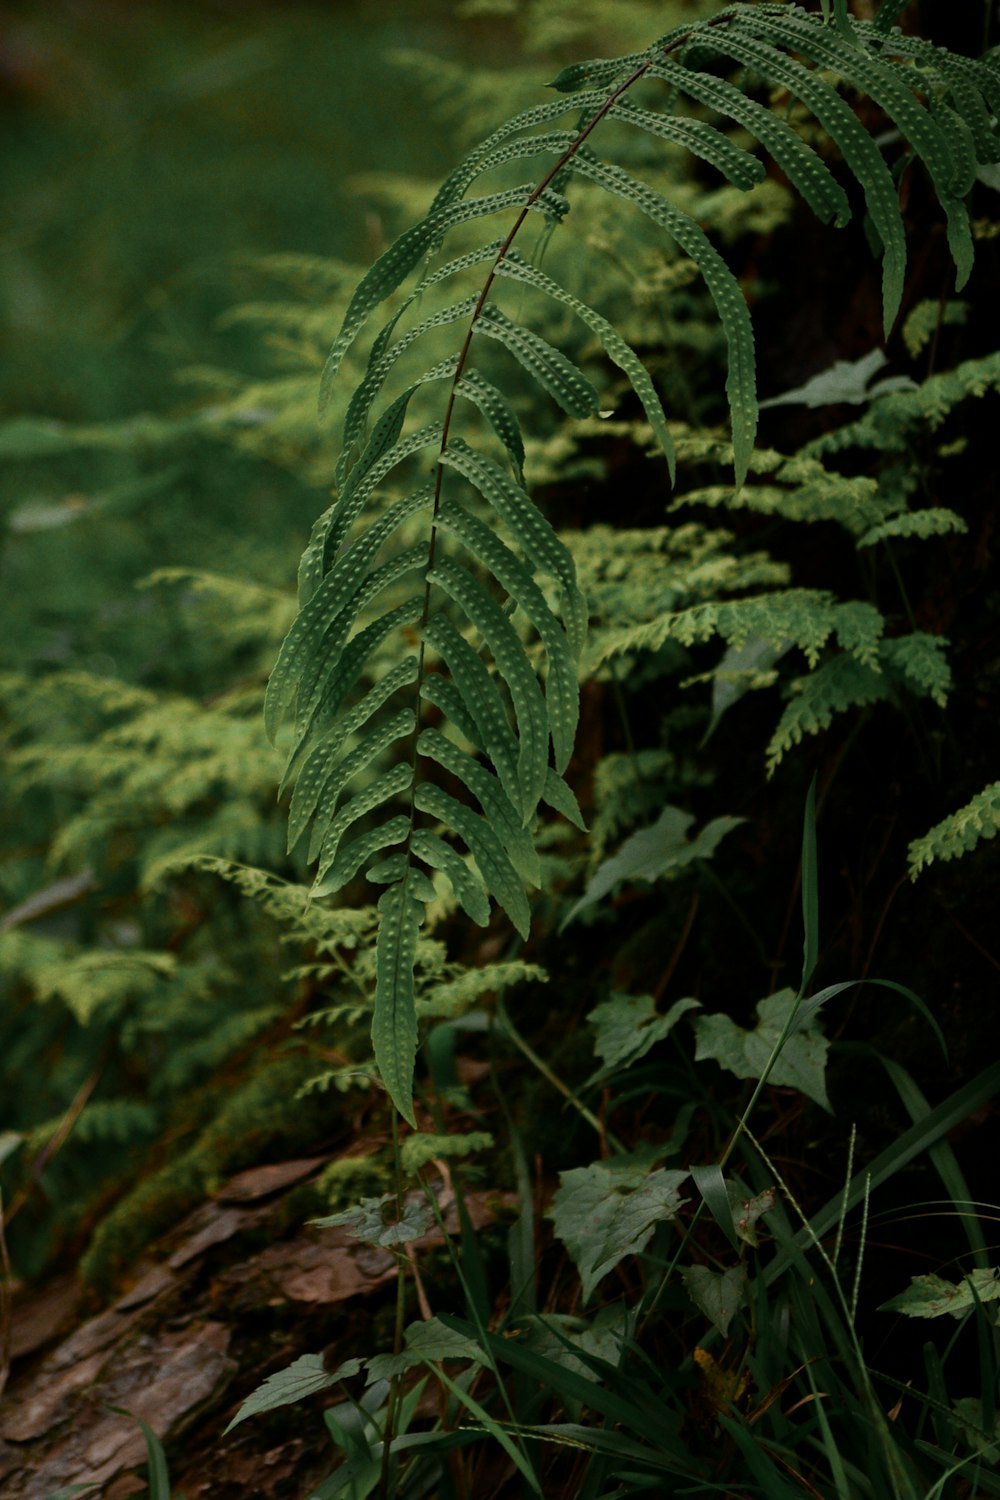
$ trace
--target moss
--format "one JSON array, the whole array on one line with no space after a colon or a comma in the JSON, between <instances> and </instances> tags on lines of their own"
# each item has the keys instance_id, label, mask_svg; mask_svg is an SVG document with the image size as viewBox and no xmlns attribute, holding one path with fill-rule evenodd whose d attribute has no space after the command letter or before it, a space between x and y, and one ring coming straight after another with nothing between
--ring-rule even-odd
<instances>
[{"instance_id":1,"label":"moss","mask_svg":"<svg viewBox=\"0 0 1000 1500\"><path fill-rule=\"evenodd\" d=\"M310 1102L308 1098L288 1107L301 1083L315 1072L315 1060L305 1053L287 1053L269 1061L234 1090L189 1147L138 1183L100 1222L80 1263L80 1274L85 1283L106 1294L149 1243L199 1204L227 1175L274 1157L276 1151L311 1147L329 1126L328 1106Z\"/></svg>"}]
</instances>

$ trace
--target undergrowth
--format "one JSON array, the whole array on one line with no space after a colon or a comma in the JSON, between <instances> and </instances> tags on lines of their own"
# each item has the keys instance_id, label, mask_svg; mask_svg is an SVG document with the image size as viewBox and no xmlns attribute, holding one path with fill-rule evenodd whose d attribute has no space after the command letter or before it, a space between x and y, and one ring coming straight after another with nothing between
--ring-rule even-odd
<instances>
[{"instance_id":1,"label":"undergrowth","mask_svg":"<svg viewBox=\"0 0 1000 1500\"><path fill-rule=\"evenodd\" d=\"M1000 364L988 312L996 296L1000 85L989 6L975 46L896 3L575 5L478 0L459 9L477 42L523 36L529 63L472 70L406 53L393 75L435 102L470 150L437 188L401 175L358 185L402 231L366 270L293 253L257 262L263 294L229 319L272 350L270 371L199 367L205 403L163 416L62 427L23 417L0 429L0 453L16 476L135 456L130 483L85 505L16 502L7 513L9 569L21 588L67 561L69 527L97 548L188 452L304 499L335 481L288 595L270 501L241 534L228 503L208 555L172 556L101 627L108 638L149 618L153 650L122 673L101 670L90 624L7 659L0 685L9 787L0 948L0 1144L7 1236L18 1274L35 1278L73 1253L96 1296L122 1284L159 1233L242 1167L367 1133L387 1145L334 1162L309 1195L315 1233L337 1227L397 1258L391 1346L302 1350L291 1364L239 1376L224 1431L318 1393L337 1461L314 1496L705 1494L935 1500L1000 1493L996 1258L986 1145L963 1154L961 1132L984 1131L1000 1079L988 1001L997 781L989 714L999 676L989 471ZM475 1234L468 1194L490 1191L500 1230ZM169 1496L165 1453L150 1430L150 1493ZM459 1226L436 1261L424 1242L453 1210ZM546 102L526 90L553 55L560 67Z\"/></svg>"}]
</instances>

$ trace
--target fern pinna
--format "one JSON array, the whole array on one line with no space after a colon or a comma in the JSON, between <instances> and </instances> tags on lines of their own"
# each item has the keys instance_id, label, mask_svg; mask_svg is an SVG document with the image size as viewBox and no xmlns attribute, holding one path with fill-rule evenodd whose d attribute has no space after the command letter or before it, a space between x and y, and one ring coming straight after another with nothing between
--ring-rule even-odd
<instances>
[{"instance_id":1,"label":"fern pinna","mask_svg":"<svg viewBox=\"0 0 1000 1500\"><path fill-rule=\"evenodd\" d=\"M317 863L316 895L337 892L364 870L381 894L373 1041L377 1065L394 1104L410 1122L417 1032L412 963L426 904L437 895L429 871L442 872L466 915L485 926L493 898L524 936L530 923L526 890L539 880L531 831L541 802L579 822L576 802L564 779L577 723L577 666L589 613L568 551L526 491L522 433L497 347L573 419L598 414L599 394L575 362L526 323L533 296L555 303L582 322L628 379L674 471L671 433L651 378L633 350L602 314L515 249L515 241L532 217L550 231L566 220L577 184L591 184L649 218L695 263L717 307L728 345L728 393L737 487L746 477L757 425L753 338L748 309L736 278L697 222L593 146L608 124L683 144L745 191L765 176L768 155L821 220L842 227L852 213L848 191L819 154L785 117L791 105L813 117L859 189L883 256L883 312L888 330L900 306L905 272L904 229L891 167L833 78L873 100L925 165L944 211L959 286L971 267L972 241L964 200L980 163L1000 159L993 111L1000 113L1000 72L890 29L894 6L872 24L849 19L845 0L835 0L829 19L788 4L737 4L663 37L641 54L569 66L553 83L557 98L510 118L461 162L440 188L427 214L380 257L354 291L324 372L321 401L327 403L346 356L379 306L391 304L345 412L335 503L318 519L300 565L300 608L270 679L265 710L269 734L289 736L290 844L310 830L309 858ZM506 212L515 216L506 234L482 241L481 226ZM538 157L548 164L531 182L509 180ZM758 141L759 154L724 133L732 123ZM777 90L780 114L753 95Z\"/></svg>"}]
</instances>

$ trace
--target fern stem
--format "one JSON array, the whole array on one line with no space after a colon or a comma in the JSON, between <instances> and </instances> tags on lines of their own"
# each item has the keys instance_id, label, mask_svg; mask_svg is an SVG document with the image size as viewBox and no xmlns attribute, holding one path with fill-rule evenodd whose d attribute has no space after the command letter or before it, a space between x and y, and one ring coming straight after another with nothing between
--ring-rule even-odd
<instances>
[{"instance_id":1,"label":"fern stem","mask_svg":"<svg viewBox=\"0 0 1000 1500\"><path fill-rule=\"evenodd\" d=\"M391 1448L402 1377L396 1372L391 1378L382 1437L383 1443L379 1484L379 1500L391 1500L389 1487ZM397 1275L393 1349L394 1355L399 1356L404 1343L405 1309L405 1271L407 1264L406 1255L397 1247L394 1252L397 1264ZM397 1222L402 1220L404 1210L398 1110L392 1106L392 1133L395 1207Z\"/></svg>"}]
</instances>

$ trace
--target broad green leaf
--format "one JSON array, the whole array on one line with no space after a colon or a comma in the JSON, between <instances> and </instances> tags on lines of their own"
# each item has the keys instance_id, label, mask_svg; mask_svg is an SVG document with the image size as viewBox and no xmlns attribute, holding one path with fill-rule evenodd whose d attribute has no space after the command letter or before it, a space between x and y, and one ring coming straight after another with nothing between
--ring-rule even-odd
<instances>
[{"instance_id":1,"label":"broad green leaf","mask_svg":"<svg viewBox=\"0 0 1000 1500\"><path fill-rule=\"evenodd\" d=\"M412 1099L413 1078L417 1041L417 1029L414 986L414 965L419 929L424 919L425 907L411 892L408 879L388 887L378 902L380 920L376 945L376 992L372 1026L372 1040L376 1066L395 1107L407 1122L416 1128Z\"/></svg>"},{"instance_id":2,"label":"broad green leaf","mask_svg":"<svg viewBox=\"0 0 1000 1500\"><path fill-rule=\"evenodd\" d=\"M917 384L907 376L894 376L871 384L874 375L889 362L882 350L877 348L854 361L838 360L831 366L812 377L802 385L759 403L761 410L776 406L801 404L811 409L836 404L864 404L896 390L917 390Z\"/></svg>"},{"instance_id":3,"label":"broad green leaf","mask_svg":"<svg viewBox=\"0 0 1000 1500\"><path fill-rule=\"evenodd\" d=\"M784 989L757 1004L758 1025L752 1031L742 1028L729 1017L721 1014L697 1016L693 1021L696 1037L696 1060L713 1059L737 1077L758 1079L762 1076L780 1036L798 1003L794 990ZM768 1075L770 1084L795 1088L829 1110L824 1077L829 1045L820 1029L818 1017L814 1012L785 1042Z\"/></svg>"},{"instance_id":4,"label":"broad green leaf","mask_svg":"<svg viewBox=\"0 0 1000 1500\"><path fill-rule=\"evenodd\" d=\"M723 1337L728 1337L729 1328L733 1318L744 1301L747 1279L746 1265L740 1264L720 1273L701 1266L692 1266L681 1271L681 1278L688 1293L694 1303L709 1319Z\"/></svg>"},{"instance_id":5,"label":"broad green leaf","mask_svg":"<svg viewBox=\"0 0 1000 1500\"><path fill-rule=\"evenodd\" d=\"M607 1001L602 1002L589 1012L587 1019L595 1031L594 1050L603 1062L601 1073L639 1061L653 1046L666 1037L683 1014L699 1007L700 1002L689 997L675 1002L665 1014L657 1013L655 1000L649 995L636 996L616 991Z\"/></svg>"},{"instance_id":6,"label":"broad green leaf","mask_svg":"<svg viewBox=\"0 0 1000 1500\"><path fill-rule=\"evenodd\" d=\"M760 638L752 638L738 646L728 645L718 666L712 674L712 700L710 721L704 737L706 741L715 730L723 714L747 693L758 688L771 685L775 679L774 666L783 653L780 647Z\"/></svg>"},{"instance_id":7,"label":"broad green leaf","mask_svg":"<svg viewBox=\"0 0 1000 1500\"><path fill-rule=\"evenodd\" d=\"M268 1377L242 1404L237 1414L224 1430L223 1436L249 1417L297 1402L319 1391L327 1389L360 1372L363 1361L357 1358L348 1359L333 1371L327 1371L322 1354L306 1354L298 1358L290 1365Z\"/></svg>"},{"instance_id":8,"label":"broad green leaf","mask_svg":"<svg viewBox=\"0 0 1000 1500\"><path fill-rule=\"evenodd\" d=\"M977 1301L984 1304L1000 1300L1000 1271L996 1268L977 1268L956 1284L934 1274L912 1277L910 1286L902 1293L882 1304L879 1310L899 1312L909 1317L932 1318L948 1314L958 1319L973 1309Z\"/></svg>"},{"instance_id":9,"label":"broad green leaf","mask_svg":"<svg viewBox=\"0 0 1000 1500\"><path fill-rule=\"evenodd\" d=\"M648 1243L657 1224L675 1217L683 1202L677 1190L689 1175L686 1171L650 1169L648 1165L624 1157L562 1172L550 1214L557 1236L565 1244L579 1272L585 1303L600 1281L627 1256L639 1254Z\"/></svg>"},{"instance_id":10,"label":"broad green leaf","mask_svg":"<svg viewBox=\"0 0 1000 1500\"><path fill-rule=\"evenodd\" d=\"M759 1239L755 1226L761 1217L774 1209L776 1202L776 1190L770 1187L759 1194L747 1196L744 1184L737 1180L726 1179L726 1187L734 1228L738 1238L754 1248L758 1245Z\"/></svg>"},{"instance_id":11,"label":"broad green leaf","mask_svg":"<svg viewBox=\"0 0 1000 1500\"><path fill-rule=\"evenodd\" d=\"M389 1380L420 1364L462 1360L475 1364L490 1365L490 1357L477 1340L447 1326L436 1317L408 1325L404 1333L406 1348L398 1355L380 1355L369 1360L366 1381L370 1384L377 1380Z\"/></svg>"},{"instance_id":12,"label":"broad green leaf","mask_svg":"<svg viewBox=\"0 0 1000 1500\"><path fill-rule=\"evenodd\" d=\"M693 840L686 837L695 819L677 807L667 805L654 824L631 835L616 853L600 865L590 880L584 893L563 921L563 928L583 910L597 903L621 881L643 880L649 882L672 875L695 860L711 858L721 840L744 820L729 816L723 816L713 820Z\"/></svg>"},{"instance_id":13,"label":"broad green leaf","mask_svg":"<svg viewBox=\"0 0 1000 1500\"><path fill-rule=\"evenodd\" d=\"M433 1214L419 1194L411 1194L405 1199L402 1218L386 1220L385 1210L388 1205L395 1209L396 1199L394 1194L388 1193L376 1198L365 1198L351 1208L338 1213L308 1221L314 1226L320 1228L344 1228L355 1238L364 1243L384 1248L389 1248L416 1240L429 1232L433 1224Z\"/></svg>"}]
</instances>

